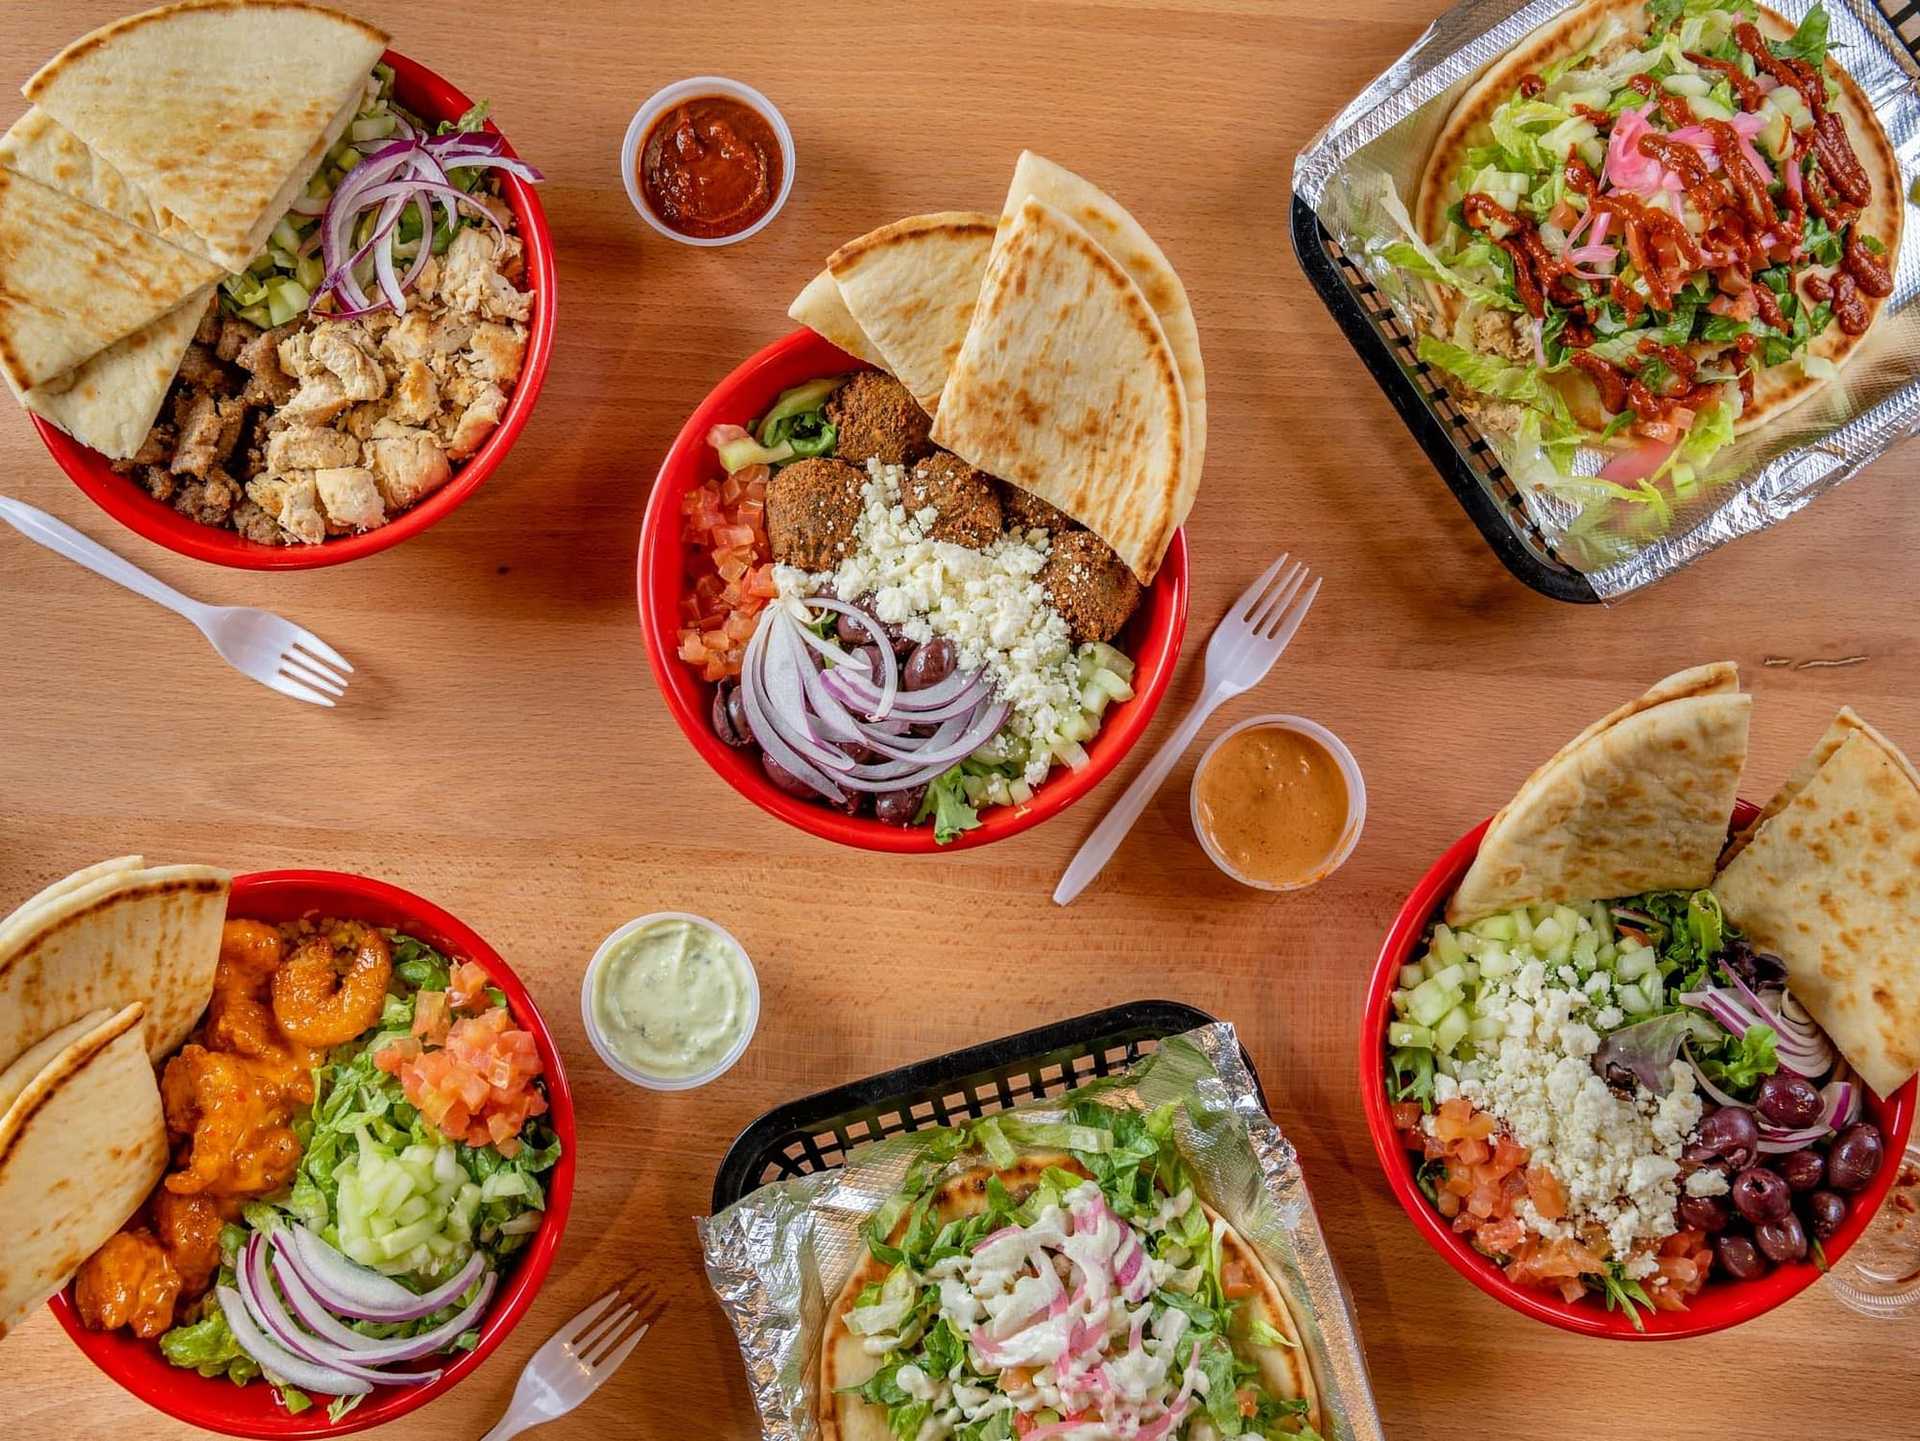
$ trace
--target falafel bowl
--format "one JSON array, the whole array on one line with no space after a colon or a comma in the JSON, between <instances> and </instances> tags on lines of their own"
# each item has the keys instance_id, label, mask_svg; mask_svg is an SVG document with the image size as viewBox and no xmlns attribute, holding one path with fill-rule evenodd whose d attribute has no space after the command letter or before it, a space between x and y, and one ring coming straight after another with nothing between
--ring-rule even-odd
<instances>
[{"instance_id":1,"label":"falafel bowl","mask_svg":"<svg viewBox=\"0 0 1920 1441\"><path fill-rule=\"evenodd\" d=\"M914 852L982 844L1029 828L1092 789L1146 728L1171 676L1185 627L1186 553L1177 535L1157 577L1144 588L1105 544L1036 497L976 470L928 440L929 418L900 384L810 331L799 331L761 351L721 383L689 420L666 459L648 506L639 556L640 610L654 676L684 732L722 777L762 808L818 836L869 849Z\"/></svg>"}]
</instances>

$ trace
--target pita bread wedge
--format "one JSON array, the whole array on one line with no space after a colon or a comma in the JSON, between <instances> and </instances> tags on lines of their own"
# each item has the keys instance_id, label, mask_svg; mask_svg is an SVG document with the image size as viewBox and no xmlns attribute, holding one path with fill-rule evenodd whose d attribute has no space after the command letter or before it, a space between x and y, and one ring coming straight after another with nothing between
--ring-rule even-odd
<instances>
[{"instance_id":1,"label":"pita bread wedge","mask_svg":"<svg viewBox=\"0 0 1920 1441\"><path fill-rule=\"evenodd\" d=\"M138 451L155 422L212 296L211 287L194 292L168 315L118 341L69 372L17 396L23 405L83 444L112 459L129 459Z\"/></svg>"},{"instance_id":2,"label":"pita bread wedge","mask_svg":"<svg viewBox=\"0 0 1920 1441\"><path fill-rule=\"evenodd\" d=\"M1223 1222L1222 1263L1233 1262L1251 1278L1254 1290L1240 1309L1231 1338L1236 1354L1255 1363L1261 1384L1277 1398L1305 1401L1308 1407L1302 1421L1318 1430L1322 1420L1315 1381L1286 1298L1249 1243ZM863 1256L827 1311L819 1374L819 1419L822 1441L893 1441L885 1410L843 1389L863 1385L880 1366L882 1357L867 1354L863 1340L845 1324L863 1289L884 1280L890 1268L866 1251ZM965 1170L943 1182L931 1196L931 1215L938 1224L986 1211L988 1178L997 1179L1018 1203L1039 1184L1048 1168L1060 1168L1086 1177L1087 1171L1068 1153L1034 1153L1021 1155L1012 1166L998 1169L985 1165ZM1289 1344L1260 1346L1250 1335L1256 1321L1271 1327ZM909 1222L903 1216L888 1239L897 1243ZM1219 1223L1218 1215L1200 1203L1208 1218Z\"/></svg>"},{"instance_id":3,"label":"pita bread wedge","mask_svg":"<svg viewBox=\"0 0 1920 1441\"><path fill-rule=\"evenodd\" d=\"M12 170L0 169L0 372L18 392L45 385L200 294L223 275L221 267L167 243L158 236Z\"/></svg>"},{"instance_id":4,"label":"pita bread wedge","mask_svg":"<svg viewBox=\"0 0 1920 1441\"><path fill-rule=\"evenodd\" d=\"M1736 838L1713 886L1728 914L1757 949L1779 955L1787 965L1790 987L1868 1086L1885 1098L1920 1070L1920 774L1898 748L1849 709L1843 709L1811 755L1753 824Z\"/></svg>"},{"instance_id":5,"label":"pita bread wedge","mask_svg":"<svg viewBox=\"0 0 1920 1441\"><path fill-rule=\"evenodd\" d=\"M790 306L789 316L848 353L882 369L886 369L886 360L876 344L866 335L850 312L831 272L823 270L811 280Z\"/></svg>"},{"instance_id":6,"label":"pita bread wedge","mask_svg":"<svg viewBox=\"0 0 1920 1441\"><path fill-rule=\"evenodd\" d=\"M826 265L855 321L884 357L882 363L931 415L937 410L942 390L965 341L996 232L996 217L980 212L943 212L910 217L885 226L846 244L829 257Z\"/></svg>"},{"instance_id":7,"label":"pita bread wedge","mask_svg":"<svg viewBox=\"0 0 1920 1441\"><path fill-rule=\"evenodd\" d=\"M31 107L0 139L0 167L28 177L149 232L182 249L205 257L205 244L181 219L155 204L121 174L43 110Z\"/></svg>"},{"instance_id":8,"label":"pita bread wedge","mask_svg":"<svg viewBox=\"0 0 1920 1441\"><path fill-rule=\"evenodd\" d=\"M388 37L353 17L297 0L190 0L119 20L72 43L22 86L25 95L147 197L202 239L206 252L230 272L244 269L310 173L304 157L336 140Z\"/></svg>"},{"instance_id":9,"label":"pita bread wedge","mask_svg":"<svg viewBox=\"0 0 1920 1441\"><path fill-rule=\"evenodd\" d=\"M48 1033L97 1008L145 1002L147 1051L156 1063L178 1048L209 1002L230 882L228 873L205 866L181 865L112 872L15 914L0 925L0 1067L8 1064Z\"/></svg>"},{"instance_id":10,"label":"pita bread wedge","mask_svg":"<svg viewBox=\"0 0 1920 1441\"><path fill-rule=\"evenodd\" d=\"M1737 669L1727 662L1677 673L1585 730L1528 779L1491 822L1476 859L1446 908L1449 922L1462 923L1521 904L1606 899L1666 888L1697 888L1708 884L1725 838L1746 756L1751 697L1737 691Z\"/></svg>"},{"instance_id":11,"label":"pita bread wedge","mask_svg":"<svg viewBox=\"0 0 1920 1441\"><path fill-rule=\"evenodd\" d=\"M1150 583L1192 501L1191 422L1183 381L1165 331L1139 286L1087 231L1042 199L1028 198L1015 219L999 231L971 328L940 399L931 438L979 469L1021 487L1068 513L1112 547L1143 584Z\"/></svg>"},{"instance_id":12,"label":"pita bread wedge","mask_svg":"<svg viewBox=\"0 0 1920 1441\"><path fill-rule=\"evenodd\" d=\"M160 1094L142 1042L143 1006L137 1001L117 1011L101 1011L61 1035L71 1037L15 1094L0 1119L0 1214L8 1218L8 1244L0 1250L0 1339L57 1288L137 1210L165 1170L167 1146Z\"/></svg>"},{"instance_id":13,"label":"pita bread wedge","mask_svg":"<svg viewBox=\"0 0 1920 1441\"><path fill-rule=\"evenodd\" d=\"M4 927L30 911L106 876L128 871L136 871L144 867L144 858L136 855L112 858L83 868L49 885L0 920L0 927Z\"/></svg>"},{"instance_id":14,"label":"pita bread wedge","mask_svg":"<svg viewBox=\"0 0 1920 1441\"><path fill-rule=\"evenodd\" d=\"M1097 186L1043 156L1024 150L1018 161L1000 223L1009 224L1030 196L1053 206L1086 231L1133 279L1162 324L1181 376L1189 410L1191 485L1197 489L1207 443L1207 410L1205 377L1195 318L1183 283L1159 246L1129 212Z\"/></svg>"}]
</instances>

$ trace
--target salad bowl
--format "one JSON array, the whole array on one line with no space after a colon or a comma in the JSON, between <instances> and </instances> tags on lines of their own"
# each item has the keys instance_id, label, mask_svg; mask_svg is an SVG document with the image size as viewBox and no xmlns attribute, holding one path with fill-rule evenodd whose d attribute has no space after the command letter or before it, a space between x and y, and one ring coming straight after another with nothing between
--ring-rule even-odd
<instances>
[{"instance_id":1,"label":"salad bowl","mask_svg":"<svg viewBox=\"0 0 1920 1441\"><path fill-rule=\"evenodd\" d=\"M1473 864L1490 822L1483 822L1454 843L1419 882L1400 909L1382 947L1369 986L1359 1044L1359 1081L1368 1130L1391 1191L1421 1236L1460 1274L1482 1291L1521 1314L1577 1334L1621 1340L1669 1340L1712 1333L1755 1319L1798 1295L1821 1276L1814 1261L1782 1264L1754 1280L1731 1280L1719 1274L1680 1311L1646 1311L1638 1317L1606 1308L1592 1295L1569 1303L1548 1288L1514 1283L1464 1235L1454 1231L1418 1187L1412 1155L1394 1124L1383 1066L1392 997L1402 967L1417 959L1428 929ZM1828 1267L1839 1260L1869 1226L1895 1181L1912 1126L1919 1080L1912 1080L1884 1100L1867 1093L1863 1119L1876 1123L1885 1139L1887 1158L1872 1181L1855 1195L1843 1224L1823 1245ZM1758 807L1741 800L1732 815L1736 831L1758 815Z\"/></svg>"},{"instance_id":2,"label":"salad bowl","mask_svg":"<svg viewBox=\"0 0 1920 1441\"><path fill-rule=\"evenodd\" d=\"M675 654L679 603L688 575L681 526L683 496L724 473L707 436L719 424L743 424L764 413L783 391L819 377L871 368L809 330L799 330L764 348L721 381L687 420L663 463L646 508L637 558L639 615L652 673L671 714L701 757L735 790L771 815L825 840L875 851L922 853L978 846L1026 831L1079 800L1115 768L1148 727L1177 667L1187 619L1188 563L1184 532L1175 532L1159 572L1116 642L1135 660L1134 697L1110 707L1098 732L1085 746L1089 762L1077 769L1058 767L1025 803L984 809L978 826L941 845L929 826L893 826L868 816L848 816L783 792L770 782L753 754L724 745L709 722L715 690Z\"/></svg>"},{"instance_id":3,"label":"salad bowl","mask_svg":"<svg viewBox=\"0 0 1920 1441\"><path fill-rule=\"evenodd\" d=\"M118 522L142 537L178 553L227 567L255 570L309 569L340 564L381 552L429 528L461 506L504 461L530 417L550 363L554 340L557 279L550 229L534 187L501 171L501 195L511 208L525 252L526 284L534 298L522 371L498 423L479 448L437 490L376 528L307 545L265 545L232 531L201 524L148 495L130 476L114 473L107 458L36 415L29 416L53 459L81 491ZM469 97L429 68L389 49L381 60L394 71L394 99L431 125L459 120L473 105Z\"/></svg>"},{"instance_id":4,"label":"salad bowl","mask_svg":"<svg viewBox=\"0 0 1920 1441\"><path fill-rule=\"evenodd\" d=\"M568 1217L575 1174L575 1110L558 1047L526 988L494 949L464 923L418 896L379 880L329 871L283 870L240 875L233 879L229 915L280 923L315 914L342 915L405 931L448 955L478 963L502 994L516 1023L534 1034L550 1108L546 1118L561 1143L561 1155L546 1177L545 1215L530 1244L514 1257L478 1328L479 1338L472 1350L447 1359L442 1375L425 1385L379 1387L335 1423L322 1404L292 1415L267 1384L235 1385L223 1376L208 1377L170 1364L153 1342L138 1339L125 1330L95 1331L81 1324L71 1283L47 1302L50 1310L84 1355L119 1385L171 1418L211 1431L246 1438L299 1438L335 1436L376 1427L418 1409L474 1372L514 1328L533 1303L559 1250Z\"/></svg>"}]
</instances>

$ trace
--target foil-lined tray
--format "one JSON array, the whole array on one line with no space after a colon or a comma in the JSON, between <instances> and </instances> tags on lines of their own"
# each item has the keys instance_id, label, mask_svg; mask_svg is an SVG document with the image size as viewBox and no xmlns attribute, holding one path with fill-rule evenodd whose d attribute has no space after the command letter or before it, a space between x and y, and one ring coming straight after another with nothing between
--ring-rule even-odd
<instances>
[{"instance_id":1,"label":"foil-lined tray","mask_svg":"<svg viewBox=\"0 0 1920 1441\"><path fill-rule=\"evenodd\" d=\"M1831 57L1859 83L1892 143L1908 204L1894 287L1865 343L1818 395L1732 444L1715 457L1705 483L1685 499L1670 497L1670 518L1645 503L1614 499L1586 507L1550 490L1524 487L1518 495L1530 525L1562 563L1581 573L1600 600L1617 600L1664 578L1726 542L1776 524L1848 478L1920 427L1920 237L1911 200L1920 172L1920 66L1872 0L1828 0ZM1459 96L1485 66L1582 0L1468 0L1438 18L1408 51L1336 116L1295 159L1294 194L1313 210L1333 243L1389 303L1365 307L1390 351L1390 324L1410 334L1421 328L1403 278L1373 250L1399 233L1381 203L1390 187L1411 207L1428 153ZM1812 8L1813 0L1770 0L1769 7L1796 23ZM1434 410L1437 384L1413 385L1416 403ZM1585 452L1575 469L1590 474L1602 461L1597 452ZM1470 427L1470 420L1434 412L1452 427ZM1478 484L1512 485L1498 470ZM1497 453L1503 441L1473 432Z\"/></svg>"},{"instance_id":2,"label":"foil-lined tray","mask_svg":"<svg viewBox=\"0 0 1920 1441\"><path fill-rule=\"evenodd\" d=\"M1176 1139L1205 1199L1246 1237L1288 1297L1319 1392L1328 1441L1384 1441L1348 1296L1323 1238L1294 1148L1265 1111L1231 1024L1215 1023L1172 1037L1131 1067L1069 1093L1117 1107L1149 1109L1170 1101L1185 1103L1176 1123ZM910 1166L942 1132L933 1127L860 1147L840 1169L764 1186L710 1218L698 1221L709 1279L736 1334L767 1441L809 1441L817 1436L818 1368L826 1311L863 1253L867 1221L900 1188ZM1014 1108L1017 1114L1043 1120L1058 1118L1063 1097Z\"/></svg>"}]
</instances>

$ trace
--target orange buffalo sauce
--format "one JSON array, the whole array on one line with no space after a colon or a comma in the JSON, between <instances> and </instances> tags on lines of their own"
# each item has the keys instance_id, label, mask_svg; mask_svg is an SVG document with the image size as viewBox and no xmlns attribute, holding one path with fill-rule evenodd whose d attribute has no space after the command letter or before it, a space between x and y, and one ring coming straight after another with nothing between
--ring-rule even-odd
<instances>
[{"instance_id":1,"label":"orange buffalo sauce","mask_svg":"<svg viewBox=\"0 0 1920 1441\"><path fill-rule=\"evenodd\" d=\"M1279 725L1257 725L1227 736L1205 760L1195 780L1195 820L1220 858L1239 876L1256 885L1285 888L1314 880L1324 873L1345 836L1352 800L1338 762L1325 746L1312 737Z\"/></svg>"}]
</instances>

